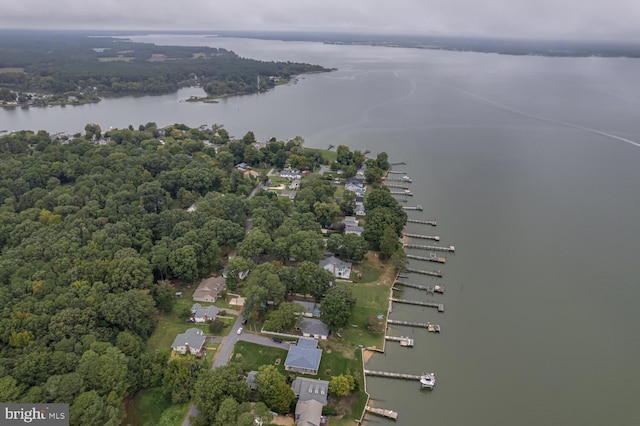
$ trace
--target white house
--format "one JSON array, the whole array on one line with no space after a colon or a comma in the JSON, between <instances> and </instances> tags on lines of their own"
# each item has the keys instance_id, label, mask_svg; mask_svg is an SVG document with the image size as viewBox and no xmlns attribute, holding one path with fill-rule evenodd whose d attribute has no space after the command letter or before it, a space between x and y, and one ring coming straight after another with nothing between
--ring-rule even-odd
<instances>
[{"instance_id":1,"label":"white house","mask_svg":"<svg viewBox=\"0 0 640 426\"><path fill-rule=\"evenodd\" d=\"M174 351L184 355L188 352L196 356L201 351L205 341L205 336L202 330L195 328L190 328L185 331L185 333L181 333L177 335L172 345Z\"/></svg>"},{"instance_id":2,"label":"white house","mask_svg":"<svg viewBox=\"0 0 640 426\"><path fill-rule=\"evenodd\" d=\"M192 296L194 301L214 303L217 299L219 293L226 289L226 281L224 277L211 277L203 280L199 285Z\"/></svg>"},{"instance_id":3,"label":"white house","mask_svg":"<svg viewBox=\"0 0 640 426\"><path fill-rule=\"evenodd\" d=\"M319 265L333 274L337 278L341 278L348 279L351 273L352 264L349 262L345 262L338 259L334 256L332 256L318 262Z\"/></svg>"},{"instance_id":4,"label":"white house","mask_svg":"<svg viewBox=\"0 0 640 426\"><path fill-rule=\"evenodd\" d=\"M191 307L192 316L193 320L197 323L207 322L215 319L218 314L219 310L217 307L214 306L202 307L198 302Z\"/></svg>"}]
</instances>

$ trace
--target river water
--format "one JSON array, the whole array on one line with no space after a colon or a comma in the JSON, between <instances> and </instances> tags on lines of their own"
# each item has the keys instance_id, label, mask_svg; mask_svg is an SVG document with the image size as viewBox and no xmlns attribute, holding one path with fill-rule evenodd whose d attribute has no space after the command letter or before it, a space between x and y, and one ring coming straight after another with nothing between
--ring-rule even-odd
<instances>
[{"instance_id":1,"label":"river water","mask_svg":"<svg viewBox=\"0 0 640 426\"><path fill-rule=\"evenodd\" d=\"M104 129L154 121L161 125L179 122L192 126L221 123L236 137L252 129L258 138L303 136L309 146L325 148L330 144L389 153L393 161L406 161L414 195L407 205L423 204L425 212L409 214L413 218L438 219L437 229L409 223L408 232L439 234L443 245L455 244L457 250L442 267L446 294L428 298L444 302L447 311L441 315L432 309L395 304L392 318L441 324L443 333L435 335L422 330L393 327L391 334L413 336L416 346L408 350L390 342L385 355L375 355L368 365L370 369L412 373L435 371L439 381L432 392L422 392L416 382L371 378L367 380L375 405L399 411L398 425L639 425L640 341L640 273L637 257L640 253L640 114L640 61L628 59L518 57L502 55L306 43L161 35L134 38L166 44L203 44L231 49L243 56L261 59L304 61L340 68L334 73L311 75L267 93L224 99L218 105L181 102L200 89L184 89L175 94L155 97L108 99L93 105L0 111L0 129L45 129L49 131L80 132L87 122L98 122ZM427 297L418 290L404 289L401 297L423 300ZM411 274L409 281L430 285L434 280ZM412 261L413 268L433 269L433 265ZM386 424L386 420L371 417L370 422Z\"/></svg>"}]
</instances>

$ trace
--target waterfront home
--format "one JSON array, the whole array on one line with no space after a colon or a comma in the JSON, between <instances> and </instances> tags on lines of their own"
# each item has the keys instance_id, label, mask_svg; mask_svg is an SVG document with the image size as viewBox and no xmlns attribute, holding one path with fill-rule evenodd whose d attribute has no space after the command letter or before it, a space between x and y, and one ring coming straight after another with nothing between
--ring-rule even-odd
<instances>
[{"instance_id":1,"label":"waterfront home","mask_svg":"<svg viewBox=\"0 0 640 426\"><path fill-rule=\"evenodd\" d=\"M307 318L303 318L297 324L296 328L301 331L304 337L310 337L312 338L326 340L329 334L329 330L327 325L319 319Z\"/></svg>"},{"instance_id":2,"label":"waterfront home","mask_svg":"<svg viewBox=\"0 0 640 426\"><path fill-rule=\"evenodd\" d=\"M339 259L334 256L318 261L318 264L328 271L332 273L336 278L342 278L347 279L350 277L352 265L350 262L345 262Z\"/></svg>"},{"instance_id":3,"label":"waterfront home","mask_svg":"<svg viewBox=\"0 0 640 426\"><path fill-rule=\"evenodd\" d=\"M323 406L327 404L328 400L328 392L329 382L327 381L302 377L297 377L292 383L291 387L296 397L301 401L315 400L321 403Z\"/></svg>"}]
</instances>

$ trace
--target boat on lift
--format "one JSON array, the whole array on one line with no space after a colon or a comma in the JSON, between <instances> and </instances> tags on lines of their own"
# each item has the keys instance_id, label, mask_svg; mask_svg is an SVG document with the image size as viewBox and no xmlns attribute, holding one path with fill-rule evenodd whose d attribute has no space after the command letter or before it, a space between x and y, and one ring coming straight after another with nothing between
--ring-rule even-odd
<instances>
[{"instance_id":1,"label":"boat on lift","mask_svg":"<svg viewBox=\"0 0 640 426\"><path fill-rule=\"evenodd\" d=\"M433 389L433 386L434 388L436 382L436 378L434 373L426 373L428 374L423 374L420 380L421 387L424 389Z\"/></svg>"}]
</instances>

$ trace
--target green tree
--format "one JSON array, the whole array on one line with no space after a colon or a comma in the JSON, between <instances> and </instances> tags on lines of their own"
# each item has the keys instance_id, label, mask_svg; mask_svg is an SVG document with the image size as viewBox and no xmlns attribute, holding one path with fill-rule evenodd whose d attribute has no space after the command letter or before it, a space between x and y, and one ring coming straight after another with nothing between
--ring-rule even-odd
<instances>
[{"instance_id":1,"label":"green tree","mask_svg":"<svg viewBox=\"0 0 640 426\"><path fill-rule=\"evenodd\" d=\"M88 426L116 426L120 425L121 417L121 411L120 407L116 406L100 395L94 390L80 394L74 401L70 408L70 424Z\"/></svg>"},{"instance_id":2,"label":"green tree","mask_svg":"<svg viewBox=\"0 0 640 426\"><path fill-rule=\"evenodd\" d=\"M270 235L257 228L254 228L249 232L244 240L237 245L237 251L238 255L247 258L251 258L271 251L273 244Z\"/></svg>"},{"instance_id":3,"label":"green tree","mask_svg":"<svg viewBox=\"0 0 640 426\"><path fill-rule=\"evenodd\" d=\"M239 278L240 274L250 270L254 265L252 261L245 258L241 256L235 256L227 262L225 274L226 278L226 284L228 289L232 291L236 290L239 282Z\"/></svg>"},{"instance_id":4,"label":"green tree","mask_svg":"<svg viewBox=\"0 0 640 426\"><path fill-rule=\"evenodd\" d=\"M296 277L301 290L306 294L311 294L317 301L323 296L330 287L333 280L333 275L322 267L312 262L305 261L299 264L296 270Z\"/></svg>"},{"instance_id":5,"label":"green tree","mask_svg":"<svg viewBox=\"0 0 640 426\"><path fill-rule=\"evenodd\" d=\"M287 413L295 397L292 389L286 382L286 378L272 365L262 365L258 370L256 378L259 397L268 407L279 413Z\"/></svg>"},{"instance_id":6,"label":"green tree","mask_svg":"<svg viewBox=\"0 0 640 426\"><path fill-rule=\"evenodd\" d=\"M284 302L279 305L278 309L270 312L267 320L264 324L264 329L278 332L291 330L297 323L300 318L300 315L303 310L299 304L292 302Z\"/></svg>"},{"instance_id":7,"label":"green tree","mask_svg":"<svg viewBox=\"0 0 640 426\"><path fill-rule=\"evenodd\" d=\"M0 378L0 401L5 403L18 402L20 396L24 389L24 386L18 385L17 381L12 377L8 375Z\"/></svg>"},{"instance_id":8,"label":"green tree","mask_svg":"<svg viewBox=\"0 0 640 426\"><path fill-rule=\"evenodd\" d=\"M322 315L323 322L327 324L329 330L333 332L347 325L348 324L356 301L351 290L344 285L337 285L328 290L320 306L320 311Z\"/></svg>"},{"instance_id":9,"label":"green tree","mask_svg":"<svg viewBox=\"0 0 640 426\"><path fill-rule=\"evenodd\" d=\"M223 399L218 408L215 419L217 425L224 426L237 424L237 420L239 413L239 405L237 401L232 397L228 397Z\"/></svg>"},{"instance_id":10,"label":"green tree","mask_svg":"<svg viewBox=\"0 0 640 426\"><path fill-rule=\"evenodd\" d=\"M121 351L107 343L101 344L93 344L92 349L85 351L80 360L77 371L82 375L88 388L96 391L102 396L107 396L113 394L117 398L121 398L125 396L129 388L127 361L126 357Z\"/></svg>"},{"instance_id":11,"label":"green tree","mask_svg":"<svg viewBox=\"0 0 640 426\"><path fill-rule=\"evenodd\" d=\"M172 251L169 256L169 263L173 276L186 282L193 282L198 276L198 260L196 250L193 245L186 245Z\"/></svg>"},{"instance_id":12,"label":"green tree","mask_svg":"<svg viewBox=\"0 0 640 426\"><path fill-rule=\"evenodd\" d=\"M194 401L204 418L209 420L209 424L213 424L220 405L225 398L230 397L239 402L249 401L250 390L246 382L239 366L231 365L227 365L211 370L203 370L197 380L194 389Z\"/></svg>"},{"instance_id":13,"label":"green tree","mask_svg":"<svg viewBox=\"0 0 640 426\"><path fill-rule=\"evenodd\" d=\"M148 337L152 332L155 326L155 317L157 313L154 300L150 295L148 291L138 290L130 290L123 293L108 294L100 308L100 314L106 321L122 330L128 330L144 338Z\"/></svg>"},{"instance_id":14,"label":"green tree","mask_svg":"<svg viewBox=\"0 0 640 426\"><path fill-rule=\"evenodd\" d=\"M339 396L346 396L355 389L355 381L353 376L340 374L336 376L332 376L329 383L329 392L334 395Z\"/></svg>"},{"instance_id":15,"label":"green tree","mask_svg":"<svg viewBox=\"0 0 640 426\"><path fill-rule=\"evenodd\" d=\"M400 246L393 254L390 260L396 273L401 273L405 271L408 263L408 259L405 250Z\"/></svg>"},{"instance_id":16,"label":"green tree","mask_svg":"<svg viewBox=\"0 0 640 426\"><path fill-rule=\"evenodd\" d=\"M400 244L398 238L398 236L394 229L388 226L384 231L379 243L380 249L380 258L383 260L390 259L393 254L397 251Z\"/></svg>"},{"instance_id":17,"label":"green tree","mask_svg":"<svg viewBox=\"0 0 640 426\"><path fill-rule=\"evenodd\" d=\"M356 207L356 196L354 192L345 190L342 197L339 207L343 214L347 216L351 216L354 215Z\"/></svg>"}]
</instances>

